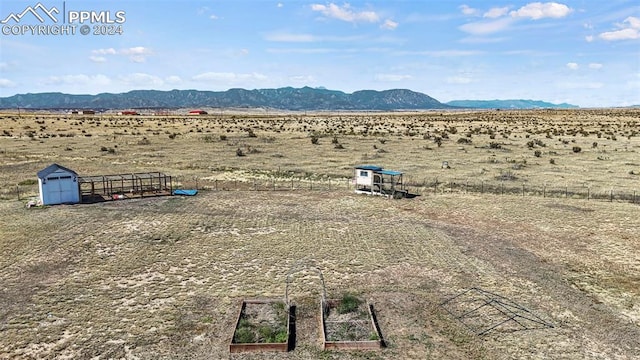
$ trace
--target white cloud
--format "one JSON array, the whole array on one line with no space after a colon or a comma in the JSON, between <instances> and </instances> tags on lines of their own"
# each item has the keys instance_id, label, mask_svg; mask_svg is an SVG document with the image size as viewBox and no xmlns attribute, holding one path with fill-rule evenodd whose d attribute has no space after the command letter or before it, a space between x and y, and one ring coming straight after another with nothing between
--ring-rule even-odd
<instances>
[{"instance_id":1,"label":"white cloud","mask_svg":"<svg viewBox=\"0 0 640 360\"><path fill-rule=\"evenodd\" d=\"M412 79L412 75L398 74L377 74L373 77L376 81L389 82L398 82Z\"/></svg>"},{"instance_id":2,"label":"white cloud","mask_svg":"<svg viewBox=\"0 0 640 360\"><path fill-rule=\"evenodd\" d=\"M496 7L491 9L483 14L483 17L488 18L497 18L503 16L507 14L509 10L509 7Z\"/></svg>"},{"instance_id":3,"label":"white cloud","mask_svg":"<svg viewBox=\"0 0 640 360\"><path fill-rule=\"evenodd\" d=\"M142 55L134 55L136 56L131 56L129 59L133 62L138 63L142 63L146 61L146 57Z\"/></svg>"},{"instance_id":4,"label":"white cloud","mask_svg":"<svg viewBox=\"0 0 640 360\"><path fill-rule=\"evenodd\" d=\"M484 35L493 33L501 31L506 29L513 23L513 19L509 18L502 18L497 20L489 21L483 21L468 23L463 25L458 28L465 32L475 35Z\"/></svg>"},{"instance_id":5,"label":"white cloud","mask_svg":"<svg viewBox=\"0 0 640 360\"><path fill-rule=\"evenodd\" d=\"M458 7L464 15L474 15L479 12L475 9L470 7L467 5L462 5Z\"/></svg>"},{"instance_id":6,"label":"white cloud","mask_svg":"<svg viewBox=\"0 0 640 360\"><path fill-rule=\"evenodd\" d=\"M16 86L16 85L13 81L6 79L0 78L0 88L7 88Z\"/></svg>"},{"instance_id":7,"label":"white cloud","mask_svg":"<svg viewBox=\"0 0 640 360\"><path fill-rule=\"evenodd\" d=\"M481 55L485 52L474 50L437 50L435 51L399 51L394 53L395 55L402 56L419 56L442 57L456 57Z\"/></svg>"},{"instance_id":8,"label":"white cloud","mask_svg":"<svg viewBox=\"0 0 640 360\"><path fill-rule=\"evenodd\" d=\"M152 54L152 51L148 48L140 46L138 47L134 47L117 50L113 48L96 49L92 51L93 56L90 56L90 60L94 62L106 62L107 58L100 55L121 55L128 56L131 61L139 63L146 61L146 56Z\"/></svg>"},{"instance_id":9,"label":"white cloud","mask_svg":"<svg viewBox=\"0 0 640 360\"><path fill-rule=\"evenodd\" d=\"M640 39L640 18L634 17L627 17L622 23L616 25L621 29L614 31L600 33L598 37L606 41L627 40Z\"/></svg>"},{"instance_id":10,"label":"white cloud","mask_svg":"<svg viewBox=\"0 0 640 360\"><path fill-rule=\"evenodd\" d=\"M140 46L139 47L135 47L123 49L121 49L118 53L125 55L147 55L151 53L150 49Z\"/></svg>"},{"instance_id":11,"label":"white cloud","mask_svg":"<svg viewBox=\"0 0 640 360\"><path fill-rule=\"evenodd\" d=\"M298 75L294 76L290 76L289 79L292 82L300 84L310 84L315 82L316 81L314 77L310 75Z\"/></svg>"},{"instance_id":12,"label":"white cloud","mask_svg":"<svg viewBox=\"0 0 640 360\"><path fill-rule=\"evenodd\" d=\"M117 54L117 51L113 48L108 48L106 49L100 49L92 50L92 53L96 55L113 55Z\"/></svg>"},{"instance_id":13,"label":"white cloud","mask_svg":"<svg viewBox=\"0 0 640 360\"><path fill-rule=\"evenodd\" d=\"M257 73L246 73L218 72L207 72L205 73L199 74L192 77L193 80L200 81L216 81L237 82L247 80L258 80L262 81L268 79L265 75Z\"/></svg>"},{"instance_id":14,"label":"white cloud","mask_svg":"<svg viewBox=\"0 0 640 360\"><path fill-rule=\"evenodd\" d=\"M570 62L566 64L566 67L572 70L577 70L579 68L579 64L578 64L574 62Z\"/></svg>"},{"instance_id":15,"label":"white cloud","mask_svg":"<svg viewBox=\"0 0 640 360\"><path fill-rule=\"evenodd\" d=\"M379 21L380 19L379 15L373 11L363 11L359 12L353 11L350 5L346 2L342 7L330 2L328 5L316 4L311 5L312 10L322 13L324 16L348 22L369 22L374 23Z\"/></svg>"},{"instance_id":16,"label":"white cloud","mask_svg":"<svg viewBox=\"0 0 640 360\"><path fill-rule=\"evenodd\" d=\"M561 18L566 16L573 11L572 9L563 4L552 2L540 3L542 2L534 2L526 5L515 11L511 11L510 15L515 18L529 18L535 20L546 18Z\"/></svg>"},{"instance_id":17,"label":"white cloud","mask_svg":"<svg viewBox=\"0 0 640 360\"><path fill-rule=\"evenodd\" d=\"M217 15L213 14L208 17L212 20L218 20L219 18Z\"/></svg>"},{"instance_id":18,"label":"white cloud","mask_svg":"<svg viewBox=\"0 0 640 360\"><path fill-rule=\"evenodd\" d=\"M281 8L285 5L282 3L277 3L277 5L275 5L279 8Z\"/></svg>"},{"instance_id":19,"label":"white cloud","mask_svg":"<svg viewBox=\"0 0 640 360\"><path fill-rule=\"evenodd\" d=\"M391 30L397 29L398 23L393 21L389 19L388 19L384 21L384 22L380 27L384 29Z\"/></svg>"},{"instance_id":20,"label":"white cloud","mask_svg":"<svg viewBox=\"0 0 640 360\"><path fill-rule=\"evenodd\" d=\"M173 75L165 78L165 82L169 84L177 84L182 82L182 79L178 76Z\"/></svg>"},{"instance_id":21,"label":"white cloud","mask_svg":"<svg viewBox=\"0 0 640 360\"><path fill-rule=\"evenodd\" d=\"M124 55L129 56L129 58L132 62L141 63L146 61L146 56L152 53L150 48L141 47L135 47L122 49L117 53Z\"/></svg>"},{"instance_id":22,"label":"white cloud","mask_svg":"<svg viewBox=\"0 0 640 360\"><path fill-rule=\"evenodd\" d=\"M587 81L583 82L560 82L556 83L557 88L568 89L598 89L603 88L604 84L600 82L590 82Z\"/></svg>"},{"instance_id":23,"label":"white cloud","mask_svg":"<svg viewBox=\"0 0 640 360\"><path fill-rule=\"evenodd\" d=\"M588 42L592 42L594 40L594 36L590 35L586 36L585 35L585 40Z\"/></svg>"},{"instance_id":24,"label":"white cloud","mask_svg":"<svg viewBox=\"0 0 640 360\"><path fill-rule=\"evenodd\" d=\"M595 70L603 68L603 64L599 63L591 63L587 66L591 69L597 69Z\"/></svg>"},{"instance_id":25,"label":"white cloud","mask_svg":"<svg viewBox=\"0 0 640 360\"><path fill-rule=\"evenodd\" d=\"M112 82L107 76L99 74L97 75L75 74L77 75L50 76L42 82L46 85L62 85L60 84L69 85L94 85L101 86L108 85Z\"/></svg>"},{"instance_id":26,"label":"white cloud","mask_svg":"<svg viewBox=\"0 0 640 360\"><path fill-rule=\"evenodd\" d=\"M102 56L97 56L93 55L88 58L93 62L98 63L103 63L107 61L107 59L106 58Z\"/></svg>"},{"instance_id":27,"label":"white cloud","mask_svg":"<svg viewBox=\"0 0 640 360\"><path fill-rule=\"evenodd\" d=\"M285 32L273 32L264 35L264 39L268 41L277 42L356 42L364 39L364 36L317 36L310 34L296 34ZM394 38L393 42L397 42L398 40Z\"/></svg>"}]
</instances>

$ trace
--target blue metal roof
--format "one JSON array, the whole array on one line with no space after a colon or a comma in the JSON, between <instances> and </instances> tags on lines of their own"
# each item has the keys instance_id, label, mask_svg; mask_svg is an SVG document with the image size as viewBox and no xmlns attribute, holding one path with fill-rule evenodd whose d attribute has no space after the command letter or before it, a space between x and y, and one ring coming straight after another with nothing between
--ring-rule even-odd
<instances>
[{"instance_id":1,"label":"blue metal roof","mask_svg":"<svg viewBox=\"0 0 640 360\"><path fill-rule=\"evenodd\" d=\"M402 175L402 172L398 171L390 170L381 170L380 172L381 174L395 176Z\"/></svg>"},{"instance_id":2,"label":"blue metal roof","mask_svg":"<svg viewBox=\"0 0 640 360\"><path fill-rule=\"evenodd\" d=\"M357 169L369 170L378 172L383 170L383 168L375 165L360 165L355 167Z\"/></svg>"}]
</instances>

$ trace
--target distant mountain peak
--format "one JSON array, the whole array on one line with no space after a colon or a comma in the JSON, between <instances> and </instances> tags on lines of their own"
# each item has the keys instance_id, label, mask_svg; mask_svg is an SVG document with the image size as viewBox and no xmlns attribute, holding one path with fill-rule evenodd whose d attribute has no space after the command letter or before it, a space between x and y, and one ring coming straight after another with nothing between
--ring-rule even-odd
<instances>
[{"instance_id":1,"label":"distant mountain peak","mask_svg":"<svg viewBox=\"0 0 640 360\"><path fill-rule=\"evenodd\" d=\"M234 107L255 108L269 108L285 110L388 110L446 109L452 107L444 104L425 94L405 89L393 89L381 91L371 90L362 90L349 94L336 90L329 90L325 88L313 88L307 86L300 88L286 87L274 89L262 89L248 90L241 88L234 88L221 92L190 90L172 90L168 91L150 90L134 90L120 94L104 93L96 95L76 95L57 93L20 94L0 99L0 108L23 108L46 109L58 108L69 109L78 108L109 109L211 107L216 108Z\"/></svg>"}]
</instances>

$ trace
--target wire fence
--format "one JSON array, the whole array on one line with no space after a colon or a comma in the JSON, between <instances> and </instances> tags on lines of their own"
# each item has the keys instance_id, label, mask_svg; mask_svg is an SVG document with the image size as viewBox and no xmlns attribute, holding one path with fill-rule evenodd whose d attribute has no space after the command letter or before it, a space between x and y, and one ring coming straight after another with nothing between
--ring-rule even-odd
<instances>
[{"instance_id":1,"label":"wire fence","mask_svg":"<svg viewBox=\"0 0 640 360\"><path fill-rule=\"evenodd\" d=\"M460 179L446 179L434 178L417 181L405 181L405 185L410 194L422 196L429 195L465 193L486 194L527 197L559 198L593 200L600 200L614 202L627 202L640 204L640 192L636 190L618 188L596 189L582 185L565 185L549 184L537 185L512 181L491 181ZM325 191L350 190L355 190L352 179L284 179L280 178L231 180L227 179L179 179L181 185L207 190L224 191L284 191L307 190Z\"/></svg>"},{"instance_id":2,"label":"wire fence","mask_svg":"<svg viewBox=\"0 0 640 360\"><path fill-rule=\"evenodd\" d=\"M569 185L547 184L539 185L509 181L495 181L460 179L449 179L434 178L417 181L405 181L405 185L410 194L418 196L448 194L486 194L510 196L596 200L614 202L627 202L640 205L640 191L632 189L616 188L600 188L596 189L582 185ZM205 178L185 176L175 176L175 188L192 189L216 191L351 191L355 189L352 179L338 179L322 178L318 179L284 178L267 178L217 179L209 177ZM0 198L24 200L38 196L38 189L37 185L17 185L13 188L5 188L0 193Z\"/></svg>"},{"instance_id":3,"label":"wire fence","mask_svg":"<svg viewBox=\"0 0 640 360\"><path fill-rule=\"evenodd\" d=\"M406 183L411 192L419 195L457 193L468 193L519 196L523 197L534 196L548 198L565 198L591 200L604 200L612 202L623 202L640 203L640 194L637 190L618 188L599 188L595 189L584 185L570 185L546 184L540 185L524 183L519 183L515 181L494 181L459 179L435 179Z\"/></svg>"}]
</instances>

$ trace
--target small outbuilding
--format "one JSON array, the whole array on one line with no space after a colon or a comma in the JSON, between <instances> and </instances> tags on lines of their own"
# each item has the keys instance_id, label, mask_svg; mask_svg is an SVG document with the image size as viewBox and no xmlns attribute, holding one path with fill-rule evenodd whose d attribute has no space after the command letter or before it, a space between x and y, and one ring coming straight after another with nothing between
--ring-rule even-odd
<instances>
[{"instance_id":1,"label":"small outbuilding","mask_svg":"<svg viewBox=\"0 0 640 360\"><path fill-rule=\"evenodd\" d=\"M206 111L202 110L191 110L190 112L189 110L189 115L207 115L208 113Z\"/></svg>"},{"instance_id":2,"label":"small outbuilding","mask_svg":"<svg viewBox=\"0 0 640 360\"><path fill-rule=\"evenodd\" d=\"M80 190L78 183L78 174L72 170L60 165L54 163L37 173L38 179L40 201L42 205L69 204L81 203Z\"/></svg>"},{"instance_id":3,"label":"small outbuilding","mask_svg":"<svg viewBox=\"0 0 640 360\"><path fill-rule=\"evenodd\" d=\"M355 176L354 180L356 193L361 194L377 195L396 198L402 198L407 196L408 192L405 188L403 182L403 173L399 171L382 169L382 167L373 165L360 165L355 167Z\"/></svg>"}]
</instances>

